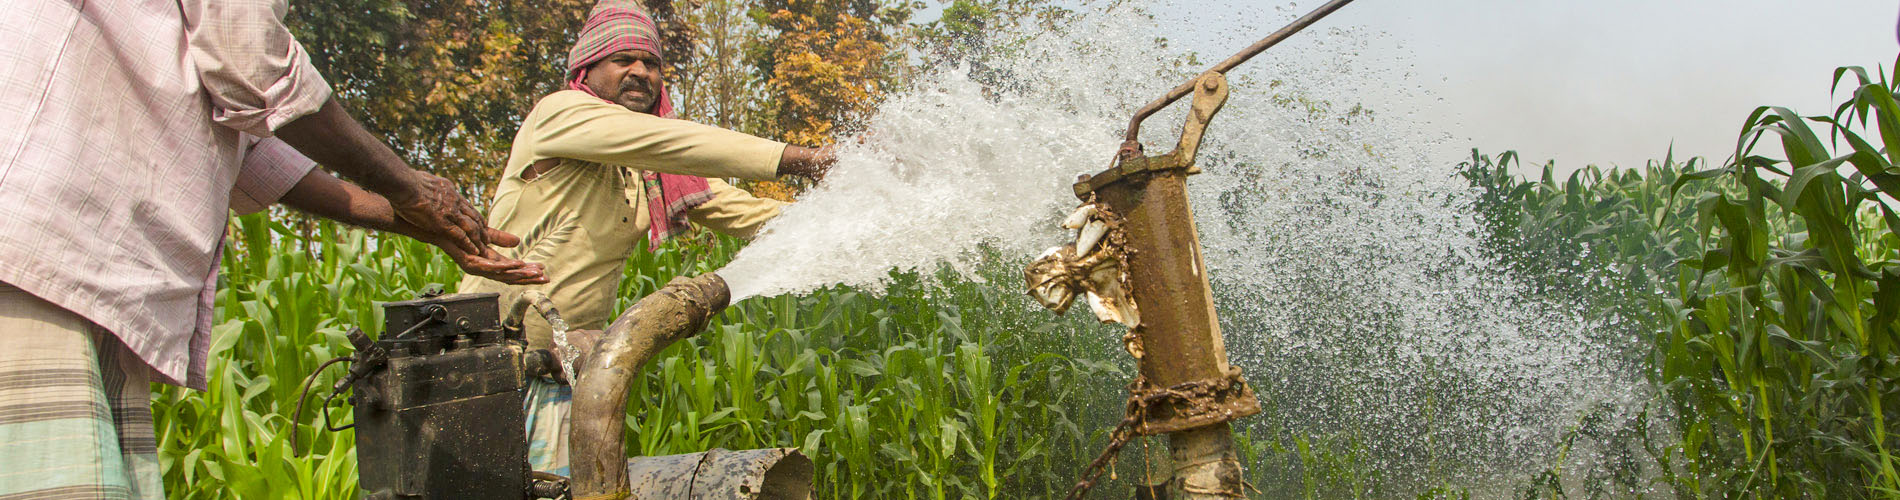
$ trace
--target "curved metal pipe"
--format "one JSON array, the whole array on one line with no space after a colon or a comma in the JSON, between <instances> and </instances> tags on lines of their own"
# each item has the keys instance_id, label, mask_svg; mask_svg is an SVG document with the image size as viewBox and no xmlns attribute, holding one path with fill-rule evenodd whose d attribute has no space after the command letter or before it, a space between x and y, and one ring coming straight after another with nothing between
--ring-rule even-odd
<instances>
[{"instance_id":1,"label":"curved metal pipe","mask_svg":"<svg viewBox=\"0 0 1900 500\"><path fill-rule=\"evenodd\" d=\"M528 359L531 363L531 375L536 376L558 375L562 377L571 377L572 365L579 353L569 349L566 337L570 327L563 319L549 296L539 290L528 290L521 293L511 305L503 320L505 328L520 331L525 328L525 311L531 305L542 315L550 327L551 339L558 349L554 351L542 349L530 351ZM563 352L563 356L554 355L556 351Z\"/></svg>"},{"instance_id":2,"label":"curved metal pipe","mask_svg":"<svg viewBox=\"0 0 1900 500\"><path fill-rule=\"evenodd\" d=\"M521 328L525 321L525 311L531 305L557 330L566 330L567 326L552 301L544 292L537 290L529 290L522 293L511 305L508 312L504 317L504 325L513 328Z\"/></svg>"},{"instance_id":3,"label":"curved metal pipe","mask_svg":"<svg viewBox=\"0 0 1900 500\"><path fill-rule=\"evenodd\" d=\"M571 492L576 500L625 499L631 494L627 476L628 463L624 450L625 433L624 416L629 387L640 366L671 343L692 336L705 327L712 315L725 308L730 300L730 291L725 281L715 274L708 273L694 278L678 278L631 306L609 326L585 363L579 367L572 397L570 447Z\"/></svg>"}]
</instances>

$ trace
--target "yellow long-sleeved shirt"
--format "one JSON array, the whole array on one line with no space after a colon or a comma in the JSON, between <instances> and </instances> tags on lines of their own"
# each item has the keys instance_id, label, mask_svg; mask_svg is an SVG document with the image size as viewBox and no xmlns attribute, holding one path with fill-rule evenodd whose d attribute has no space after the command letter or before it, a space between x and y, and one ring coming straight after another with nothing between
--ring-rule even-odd
<instances>
[{"instance_id":1,"label":"yellow long-sleeved shirt","mask_svg":"<svg viewBox=\"0 0 1900 500\"><path fill-rule=\"evenodd\" d=\"M626 259L649 231L648 201L641 179L642 170L709 177L712 199L688 212L692 222L723 233L747 237L779 212L782 202L754 197L717 178L772 179L786 144L720 128L637 113L579 91L565 90L543 97L529 113L516 137L488 216L488 225L523 238L521 246L501 250L504 255L546 265L549 284L512 286L469 275L460 284L460 292L500 292L504 309L525 290L538 289L548 294L573 329L601 329L607 325ZM530 313L526 325L531 347L548 348L551 328L539 315ZM558 164L530 180L522 178L530 164L552 158Z\"/></svg>"}]
</instances>

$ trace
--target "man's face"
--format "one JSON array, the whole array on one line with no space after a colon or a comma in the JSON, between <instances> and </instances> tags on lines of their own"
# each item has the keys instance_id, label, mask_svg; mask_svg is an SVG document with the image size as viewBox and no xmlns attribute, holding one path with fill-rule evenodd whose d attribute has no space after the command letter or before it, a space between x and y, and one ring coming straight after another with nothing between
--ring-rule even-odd
<instances>
[{"instance_id":1,"label":"man's face","mask_svg":"<svg viewBox=\"0 0 1900 500\"><path fill-rule=\"evenodd\" d=\"M663 85L660 57L646 50L632 49L613 53L588 67L588 73L582 83L586 85L602 98L620 104L633 111L650 114L658 100Z\"/></svg>"}]
</instances>

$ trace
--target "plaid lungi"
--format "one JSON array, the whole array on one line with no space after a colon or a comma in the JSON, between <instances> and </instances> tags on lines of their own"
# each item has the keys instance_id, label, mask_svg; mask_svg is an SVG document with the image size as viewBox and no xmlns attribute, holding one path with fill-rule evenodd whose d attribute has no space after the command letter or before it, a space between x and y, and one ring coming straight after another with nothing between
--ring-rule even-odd
<instances>
[{"instance_id":1,"label":"plaid lungi","mask_svg":"<svg viewBox=\"0 0 1900 500\"><path fill-rule=\"evenodd\" d=\"M570 427L571 387L547 378L535 377L530 379L524 405L526 416L527 438L529 442L529 463L532 470L567 476L569 472L568 440Z\"/></svg>"},{"instance_id":2,"label":"plaid lungi","mask_svg":"<svg viewBox=\"0 0 1900 500\"><path fill-rule=\"evenodd\" d=\"M112 335L84 318L6 284L0 282L0 499L159 499L164 498L150 408L150 369Z\"/></svg>"}]
</instances>

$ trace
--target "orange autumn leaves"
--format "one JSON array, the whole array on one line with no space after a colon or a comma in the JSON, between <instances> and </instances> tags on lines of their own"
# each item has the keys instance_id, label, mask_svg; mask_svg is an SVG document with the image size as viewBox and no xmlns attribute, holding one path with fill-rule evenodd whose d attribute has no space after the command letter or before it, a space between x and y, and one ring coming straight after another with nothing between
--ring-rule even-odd
<instances>
[{"instance_id":1,"label":"orange autumn leaves","mask_svg":"<svg viewBox=\"0 0 1900 500\"><path fill-rule=\"evenodd\" d=\"M782 139L792 143L816 145L830 143L841 122L852 115L869 111L881 90L881 81L890 73L885 60L890 51L879 34L867 20L842 9L828 8L823 4L844 2L821 0L787 2L793 4L812 4L801 10L780 9L770 14L766 24L779 30L782 35L764 44L773 54L775 62L767 79L770 90L777 95L777 121Z\"/></svg>"},{"instance_id":2,"label":"orange autumn leaves","mask_svg":"<svg viewBox=\"0 0 1900 500\"><path fill-rule=\"evenodd\" d=\"M843 0L780 0L762 2L753 9L753 18L778 35L752 44L752 61L766 81L777 138L793 144L816 146L833 143L837 135L852 126L851 121L871 111L895 74L899 61L893 61L892 34L903 26L909 11L902 8L889 8L874 2ZM790 201L803 186L782 181L750 183L746 187L756 196Z\"/></svg>"}]
</instances>

